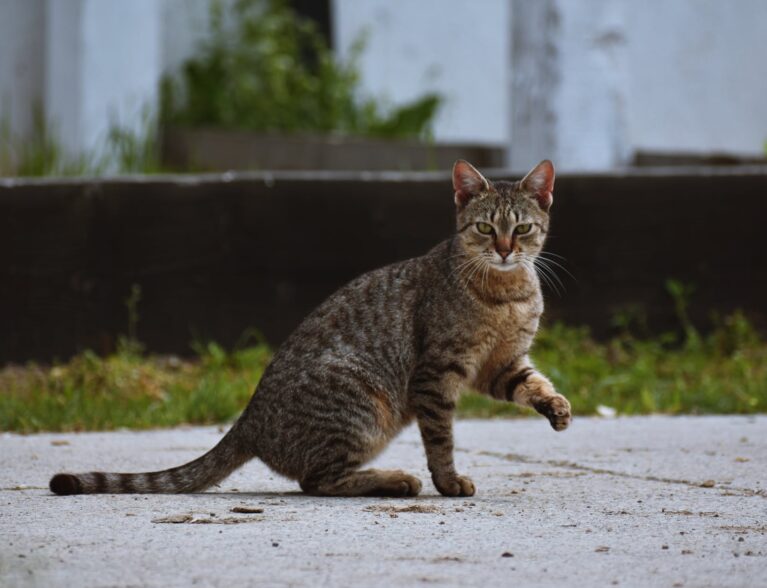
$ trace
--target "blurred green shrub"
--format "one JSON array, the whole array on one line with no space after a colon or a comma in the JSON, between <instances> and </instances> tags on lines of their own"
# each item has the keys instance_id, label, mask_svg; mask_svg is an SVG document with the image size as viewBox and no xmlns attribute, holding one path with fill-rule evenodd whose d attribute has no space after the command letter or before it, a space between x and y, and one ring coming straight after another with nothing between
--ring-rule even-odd
<instances>
[{"instance_id":1,"label":"blurred green shrub","mask_svg":"<svg viewBox=\"0 0 767 588\"><path fill-rule=\"evenodd\" d=\"M23 137L13 133L8 119L0 121L0 177L10 176L29 177L98 176L133 173L157 173L161 171L156 133L156 117L152 116L148 108L142 114L142 128L136 131L113 120L104 139L96 149L91 149L75 155L68 154L60 142L56 126L47 120L40 105L34 105L30 111L32 126L28 136Z\"/></svg>"},{"instance_id":2,"label":"blurred green shrub","mask_svg":"<svg viewBox=\"0 0 767 588\"><path fill-rule=\"evenodd\" d=\"M314 23L299 17L281 0L239 0L227 9L219 0L211 3L211 36L201 44L198 55L185 63L179 75L165 77L162 86L161 117L165 124L194 127L211 126L262 131L330 133L384 137L427 138L442 99L437 94L429 94L396 108L387 108L380 99L360 97L358 60L364 48L364 38L357 39L346 62L336 58Z\"/></svg>"},{"instance_id":3,"label":"blurred green shrub","mask_svg":"<svg viewBox=\"0 0 767 588\"><path fill-rule=\"evenodd\" d=\"M40 105L32 106L30 114L32 123L31 131L28 137L22 138L13 133L9 122L6 118L0 124L0 176L46 176L50 175L67 176L97 174L102 164L84 156L75 157L67 156L56 137L56 133L46 121Z\"/></svg>"}]
</instances>

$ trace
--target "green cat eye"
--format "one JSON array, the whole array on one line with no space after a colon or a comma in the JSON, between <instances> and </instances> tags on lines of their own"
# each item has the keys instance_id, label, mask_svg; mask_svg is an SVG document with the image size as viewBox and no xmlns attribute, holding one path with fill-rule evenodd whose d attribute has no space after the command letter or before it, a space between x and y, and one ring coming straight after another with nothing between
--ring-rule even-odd
<instances>
[{"instance_id":1,"label":"green cat eye","mask_svg":"<svg viewBox=\"0 0 767 588\"><path fill-rule=\"evenodd\" d=\"M515 231L518 234L522 235L526 234L530 232L532 228L532 224L521 224L516 226Z\"/></svg>"},{"instance_id":2,"label":"green cat eye","mask_svg":"<svg viewBox=\"0 0 767 588\"><path fill-rule=\"evenodd\" d=\"M491 234L493 232L493 228L490 224L482 222L478 222L476 226L478 231L482 234L487 235Z\"/></svg>"}]
</instances>

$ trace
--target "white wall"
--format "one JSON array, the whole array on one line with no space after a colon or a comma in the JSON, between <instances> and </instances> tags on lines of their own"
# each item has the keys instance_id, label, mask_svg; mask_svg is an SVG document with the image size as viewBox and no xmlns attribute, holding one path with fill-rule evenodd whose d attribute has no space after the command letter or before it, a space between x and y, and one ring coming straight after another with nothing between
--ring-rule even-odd
<instances>
[{"instance_id":1,"label":"white wall","mask_svg":"<svg viewBox=\"0 0 767 588\"><path fill-rule=\"evenodd\" d=\"M508 140L510 109L509 96L510 74L510 4L508 0L358 0L332 0L333 14L334 43L341 55L346 55L350 45L359 34L368 31L367 47L361 58L363 88L371 94L384 96L398 104L435 90L446 99L435 125L435 138L441 142L464 141L492 144L506 144Z\"/></svg>"},{"instance_id":2,"label":"white wall","mask_svg":"<svg viewBox=\"0 0 767 588\"><path fill-rule=\"evenodd\" d=\"M39 105L64 148L73 154L101 146L113 121L139 132L144 131L146 110L157 107L158 82L163 72L176 70L193 52L208 30L210 0L0 0L0 122L8 122L15 136L29 136L32 129L32 107Z\"/></svg>"},{"instance_id":3,"label":"white wall","mask_svg":"<svg viewBox=\"0 0 767 588\"><path fill-rule=\"evenodd\" d=\"M624 0L514 0L512 16L513 51L512 58L513 102L509 162L513 169L523 172L544 158L552 159L559 171L611 169L628 161L631 150L628 128L627 79L629 75L626 42L630 27L626 20Z\"/></svg>"},{"instance_id":4,"label":"white wall","mask_svg":"<svg viewBox=\"0 0 767 588\"><path fill-rule=\"evenodd\" d=\"M74 154L100 147L113 121L140 131L144 125L144 109L155 105L161 66L160 1L152 0L0 0L0 120L8 119L15 135L30 136L33 108L38 104L64 148Z\"/></svg>"},{"instance_id":5,"label":"white wall","mask_svg":"<svg viewBox=\"0 0 767 588\"><path fill-rule=\"evenodd\" d=\"M210 0L159 0L162 5L162 72L175 72L192 55L208 33L210 22ZM223 0L222 5L233 4L234 0Z\"/></svg>"},{"instance_id":6,"label":"white wall","mask_svg":"<svg viewBox=\"0 0 767 588\"><path fill-rule=\"evenodd\" d=\"M696 152L725 151L744 154L764 154L763 145L767 137L767 3L763 0L741 0L726 2L719 0L644 0L638 3L624 0L626 7L630 33L627 46L629 71L627 95L629 100L628 117L629 136L632 147L646 150L667 151L675 149Z\"/></svg>"},{"instance_id":7,"label":"white wall","mask_svg":"<svg viewBox=\"0 0 767 588\"><path fill-rule=\"evenodd\" d=\"M84 145L93 146L101 138L111 119L130 127L141 128L145 110L153 108L158 99L158 88L161 72L161 51L160 4L155 0L88 0L83 15L83 50L84 86L83 120Z\"/></svg>"},{"instance_id":8,"label":"white wall","mask_svg":"<svg viewBox=\"0 0 767 588\"><path fill-rule=\"evenodd\" d=\"M631 74L627 67L625 44L631 27L625 20L624 0L557 0L558 28L556 33L558 78L553 88L552 109L555 114L554 123L555 149L551 156L557 163L560 170L591 170L608 169L625 162L631 150L627 128L627 79Z\"/></svg>"},{"instance_id":9,"label":"white wall","mask_svg":"<svg viewBox=\"0 0 767 588\"><path fill-rule=\"evenodd\" d=\"M711 153L717 151L761 156L767 133L767 70L762 63L767 55L767 3L762 0L740 0L728 3L715 0L648 0L641 2L626 0L537 0L533 5L547 17L533 21L529 0L514 0L512 19L523 13L534 33L525 29L527 23L514 22L514 64L525 65L526 49L548 56L531 60L540 71L517 67L512 72L515 93L510 144L512 168L525 169L544 156L553 158L559 170L603 170L627 165L636 151ZM542 109L547 115L538 118L523 110ZM535 43L536 31L547 40L548 45ZM521 36L523 56L516 54Z\"/></svg>"},{"instance_id":10,"label":"white wall","mask_svg":"<svg viewBox=\"0 0 767 588\"><path fill-rule=\"evenodd\" d=\"M45 0L0 0L0 122L9 124L13 133L25 136L31 131L31 107L36 100L41 108L44 83L44 56Z\"/></svg>"},{"instance_id":11,"label":"white wall","mask_svg":"<svg viewBox=\"0 0 767 588\"><path fill-rule=\"evenodd\" d=\"M750 155L761 154L767 134L767 3L763 0L644 0L387 0L333 0L335 44L343 55L359 33L368 30L368 46L361 60L364 91L401 103L433 90L447 98L434 129L437 140L510 145L511 165L520 171L546 156L554 159L560 170L606 169L626 164L634 150L711 152L725 151ZM208 0L0 0L0 119L9 119L16 134L30 132L32 105L41 104L58 127L63 141L73 152L94 147L102 139L114 117L140 131L142 106L155 103L161 73L175 70L193 51L208 27Z\"/></svg>"},{"instance_id":12,"label":"white wall","mask_svg":"<svg viewBox=\"0 0 767 588\"><path fill-rule=\"evenodd\" d=\"M49 0L46 31L46 66L45 103L47 116L58 132L63 146L72 153L95 150L102 146L111 125L115 123L140 131L144 124L145 112L156 104L161 71L160 30L160 5L154 0Z\"/></svg>"}]
</instances>

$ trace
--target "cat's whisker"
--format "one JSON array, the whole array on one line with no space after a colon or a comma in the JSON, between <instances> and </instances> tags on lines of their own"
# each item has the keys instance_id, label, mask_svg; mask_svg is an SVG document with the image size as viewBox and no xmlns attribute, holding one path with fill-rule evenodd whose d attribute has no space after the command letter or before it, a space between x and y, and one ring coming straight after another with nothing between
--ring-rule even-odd
<instances>
[{"instance_id":1,"label":"cat's whisker","mask_svg":"<svg viewBox=\"0 0 767 588\"><path fill-rule=\"evenodd\" d=\"M549 275L547 271L537 265L535 256L530 254L520 253L522 263L524 264L536 274L537 274L542 281L558 295L561 295L558 288Z\"/></svg>"},{"instance_id":2,"label":"cat's whisker","mask_svg":"<svg viewBox=\"0 0 767 588\"><path fill-rule=\"evenodd\" d=\"M536 255L528 254L523 254L525 258L531 262L535 268L540 268L539 275L545 272L546 276L553 279L549 281L557 280L556 281L562 289L566 291L564 284L557 274L554 267L550 264L554 264L562 269L575 279L565 268L553 260L540 257L540 254Z\"/></svg>"},{"instance_id":3,"label":"cat's whisker","mask_svg":"<svg viewBox=\"0 0 767 588\"><path fill-rule=\"evenodd\" d=\"M539 259L545 260L548 263L555 265L570 276L573 280L577 281L577 278L563 265L555 260L545 257L544 254L546 252L538 252ZM558 256L561 257L563 261L565 259L561 256Z\"/></svg>"},{"instance_id":4,"label":"cat's whisker","mask_svg":"<svg viewBox=\"0 0 767 588\"><path fill-rule=\"evenodd\" d=\"M566 258L563 256L550 251L543 250L538 253L538 255L548 255L556 257L562 260L566 261Z\"/></svg>"},{"instance_id":5,"label":"cat's whisker","mask_svg":"<svg viewBox=\"0 0 767 588\"><path fill-rule=\"evenodd\" d=\"M521 256L522 258L520 261L523 265L534 273L537 274L536 266L530 258L526 256Z\"/></svg>"},{"instance_id":6,"label":"cat's whisker","mask_svg":"<svg viewBox=\"0 0 767 588\"><path fill-rule=\"evenodd\" d=\"M553 291L559 295L559 292L555 284L553 284L549 277L541 271L536 267L534 267L533 270L548 287Z\"/></svg>"},{"instance_id":7,"label":"cat's whisker","mask_svg":"<svg viewBox=\"0 0 767 588\"><path fill-rule=\"evenodd\" d=\"M483 268L483 261L481 257L477 257L477 262L469 276L466 282L467 284L474 280L474 279L479 273Z\"/></svg>"},{"instance_id":8,"label":"cat's whisker","mask_svg":"<svg viewBox=\"0 0 767 588\"><path fill-rule=\"evenodd\" d=\"M477 265L481 263L481 259L477 257L474 257L469 260L463 264L461 270L467 273Z\"/></svg>"},{"instance_id":9,"label":"cat's whisker","mask_svg":"<svg viewBox=\"0 0 767 588\"><path fill-rule=\"evenodd\" d=\"M458 257L469 257L469 254L464 251L460 252L446 257L446 259L454 259Z\"/></svg>"},{"instance_id":10,"label":"cat's whisker","mask_svg":"<svg viewBox=\"0 0 767 588\"><path fill-rule=\"evenodd\" d=\"M468 285L473 278L480 266L482 261L480 257L472 257L461 265L457 273L457 277L463 281L464 285Z\"/></svg>"},{"instance_id":11,"label":"cat's whisker","mask_svg":"<svg viewBox=\"0 0 767 588\"><path fill-rule=\"evenodd\" d=\"M467 267L471 267L473 263L477 263L477 257L472 257L454 267L454 268L449 275L450 278L455 274L460 277L460 276Z\"/></svg>"},{"instance_id":12,"label":"cat's whisker","mask_svg":"<svg viewBox=\"0 0 767 588\"><path fill-rule=\"evenodd\" d=\"M466 267L471 266L471 264L475 261L472 259L470 259L454 267L454 268L451 272L448 277L451 277L456 274L460 275Z\"/></svg>"},{"instance_id":13,"label":"cat's whisker","mask_svg":"<svg viewBox=\"0 0 767 588\"><path fill-rule=\"evenodd\" d=\"M482 288L483 292L485 291L487 283L488 274L490 270L490 263L486 260L485 259L484 268L484 272L482 280Z\"/></svg>"},{"instance_id":14,"label":"cat's whisker","mask_svg":"<svg viewBox=\"0 0 767 588\"><path fill-rule=\"evenodd\" d=\"M487 269L487 264L486 255L482 255L478 257L479 261L478 268L476 275L480 280L480 291L484 293L484 274L486 267Z\"/></svg>"},{"instance_id":15,"label":"cat's whisker","mask_svg":"<svg viewBox=\"0 0 767 588\"><path fill-rule=\"evenodd\" d=\"M556 272L556 268L552 266L552 260L548 260L541 258L536 258L536 262L540 264L541 266L545 267L550 271L553 276L555 276L562 287L566 288Z\"/></svg>"},{"instance_id":16,"label":"cat's whisker","mask_svg":"<svg viewBox=\"0 0 767 588\"><path fill-rule=\"evenodd\" d=\"M545 276L547 284L553 289L558 296L561 296L560 287L564 290L567 290L560 279L552 269L546 265L542 264L540 260L536 260L532 262L538 271L539 276L543 277Z\"/></svg>"}]
</instances>

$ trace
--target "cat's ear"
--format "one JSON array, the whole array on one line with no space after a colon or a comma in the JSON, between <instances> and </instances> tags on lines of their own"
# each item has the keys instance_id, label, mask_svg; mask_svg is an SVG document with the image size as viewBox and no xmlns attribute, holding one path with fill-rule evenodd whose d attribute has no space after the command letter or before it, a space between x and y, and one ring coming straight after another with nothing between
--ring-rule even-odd
<instances>
[{"instance_id":1,"label":"cat's ear","mask_svg":"<svg viewBox=\"0 0 767 588\"><path fill-rule=\"evenodd\" d=\"M454 165L452 175L456 206L460 209L465 207L471 199L483 192L489 190L489 183L476 168L464 160L457 160Z\"/></svg>"},{"instance_id":2,"label":"cat's ear","mask_svg":"<svg viewBox=\"0 0 767 588\"><path fill-rule=\"evenodd\" d=\"M532 194L537 201L541 209L547 212L551 206L553 199L553 189L555 177L554 166L550 160L544 160L529 172L521 182L521 187Z\"/></svg>"}]
</instances>

